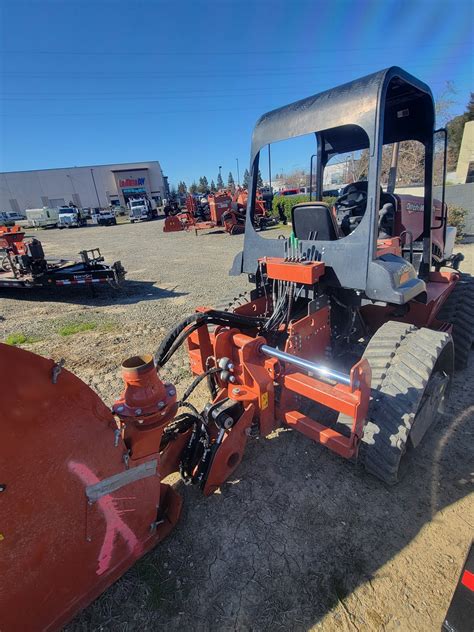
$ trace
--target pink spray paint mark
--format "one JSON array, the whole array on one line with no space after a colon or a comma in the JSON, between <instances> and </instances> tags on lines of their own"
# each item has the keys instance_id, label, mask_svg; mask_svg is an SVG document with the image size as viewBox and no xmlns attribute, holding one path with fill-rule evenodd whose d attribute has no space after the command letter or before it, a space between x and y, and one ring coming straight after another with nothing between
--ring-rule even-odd
<instances>
[{"instance_id":1,"label":"pink spray paint mark","mask_svg":"<svg viewBox=\"0 0 474 632\"><path fill-rule=\"evenodd\" d=\"M106 531L99 555L96 574L101 575L109 569L112 559L114 543L117 535L122 536L130 552L139 555L143 549L142 545L134 533L121 517L122 512L115 506L115 499L108 495L106 495L96 501L96 502L104 517L106 524ZM99 478L95 475L89 467L81 463L70 461L68 465L70 471L77 475L86 486L93 485L99 482Z\"/></svg>"}]
</instances>

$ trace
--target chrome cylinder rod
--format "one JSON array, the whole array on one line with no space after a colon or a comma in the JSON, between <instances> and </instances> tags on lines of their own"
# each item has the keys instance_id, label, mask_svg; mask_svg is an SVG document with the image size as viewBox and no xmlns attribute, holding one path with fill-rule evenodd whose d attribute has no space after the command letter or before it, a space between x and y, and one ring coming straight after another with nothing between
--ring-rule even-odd
<instances>
[{"instance_id":1,"label":"chrome cylinder rod","mask_svg":"<svg viewBox=\"0 0 474 632\"><path fill-rule=\"evenodd\" d=\"M322 377L332 380L345 385L350 385L350 376L324 366L316 364L310 361L287 353L267 345L263 345L259 348L265 355L296 366L301 369L312 373L316 373Z\"/></svg>"}]
</instances>

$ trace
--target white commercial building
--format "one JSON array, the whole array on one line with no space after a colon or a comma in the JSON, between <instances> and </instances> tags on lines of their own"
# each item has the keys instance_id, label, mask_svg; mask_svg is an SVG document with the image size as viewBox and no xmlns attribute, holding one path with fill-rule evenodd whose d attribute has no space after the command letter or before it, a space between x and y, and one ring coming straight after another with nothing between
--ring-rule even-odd
<instances>
[{"instance_id":1,"label":"white commercial building","mask_svg":"<svg viewBox=\"0 0 474 632\"><path fill-rule=\"evenodd\" d=\"M168 184L158 161L89 166L0 173L0 211L12 211L24 214L26 208L56 207L72 203L81 208L107 207L112 204L125 206L129 198L138 197L146 195L150 201L160 205L162 200L167 194Z\"/></svg>"}]
</instances>

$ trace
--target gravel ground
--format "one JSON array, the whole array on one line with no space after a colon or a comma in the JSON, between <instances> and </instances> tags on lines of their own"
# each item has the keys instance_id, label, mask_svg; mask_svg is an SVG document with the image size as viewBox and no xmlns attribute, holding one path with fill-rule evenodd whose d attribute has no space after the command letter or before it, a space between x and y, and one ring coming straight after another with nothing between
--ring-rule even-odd
<instances>
[{"instance_id":1,"label":"gravel ground","mask_svg":"<svg viewBox=\"0 0 474 632\"><path fill-rule=\"evenodd\" d=\"M145 557L66 628L71 632L90 630L310 630L438 630L474 529L473 481L474 359L469 368L456 376L449 405L411 463L406 477L396 488L388 488L359 469L295 433L283 430L250 443L235 477L211 498L204 499L197 490L176 484L186 501L182 519L168 540ZM155 350L166 330L198 305L211 304L249 288L245 277L227 277L234 256L242 249L243 237L216 233L196 237L191 233L162 234L162 221L144 224L92 227L68 231L42 231L39 235L48 256L69 256L84 248L100 247L108 262L120 259L127 270L127 281L119 291L99 287L94 297L84 288L14 292L0 294L0 339L20 333L28 338L23 347L54 359L65 358L67 368L77 374L110 404L120 391L119 365L126 356ZM190 381L185 358L181 353L166 374L181 390ZM465 254L464 270L474 272L474 243L460 248ZM60 335L61 328L79 322L91 329L68 337ZM198 403L205 395L197 392Z\"/></svg>"}]
</instances>

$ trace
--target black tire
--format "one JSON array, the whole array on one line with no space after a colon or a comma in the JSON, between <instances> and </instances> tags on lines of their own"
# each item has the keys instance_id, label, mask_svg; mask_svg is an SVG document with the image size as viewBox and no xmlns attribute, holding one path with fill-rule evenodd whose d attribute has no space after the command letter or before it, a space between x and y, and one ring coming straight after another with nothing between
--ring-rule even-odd
<instances>
[{"instance_id":1,"label":"black tire","mask_svg":"<svg viewBox=\"0 0 474 632\"><path fill-rule=\"evenodd\" d=\"M452 335L454 343L455 357L455 369L464 369L467 367L471 348L474 343L474 277L467 274L462 274L460 279L457 283L446 301L437 315L437 319L452 324Z\"/></svg>"},{"instance_id":2,"label":"black tire","mask_svg":"<svg viewBox=\"0 0 474 632\"><path fill-rule=\"evenodd\" d=\"M372 368L372 395L359 453L359 458L366 470L388 484L393 485L400 480L400 467L408 447L416 447L435 418L449 383L453 368L453 344L450 334L390 321L382 326L371 339L363 355ZM352 420L340 414L337 427L347 429Z\"/></svg>"}]
</instances>

